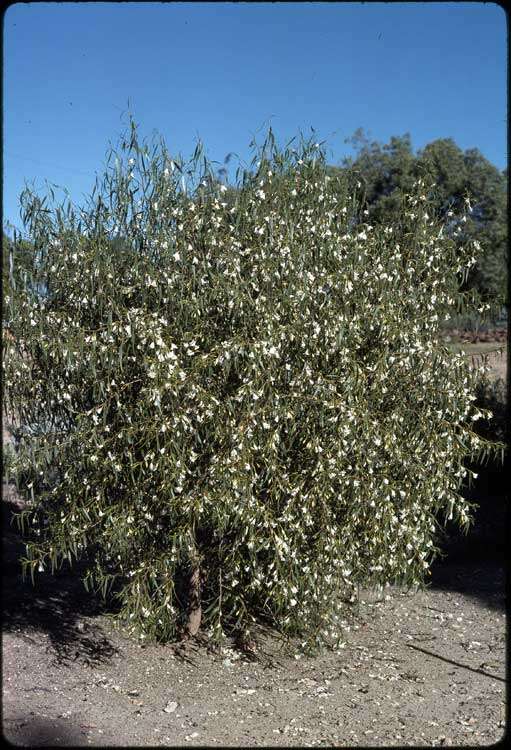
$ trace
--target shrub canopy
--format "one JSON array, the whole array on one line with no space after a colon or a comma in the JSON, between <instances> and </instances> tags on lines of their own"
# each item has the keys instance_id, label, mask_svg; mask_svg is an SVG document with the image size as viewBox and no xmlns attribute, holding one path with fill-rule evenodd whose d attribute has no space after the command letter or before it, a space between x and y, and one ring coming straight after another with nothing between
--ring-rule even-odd
<instances>
[{"instance_id":1,"label":"shrub canopy","mask_svg":"<svg viewBox=\"0 0 511 750\"><path fill-rule=\"evenodd\" d=\"M308 643L336 642L344 598L356 584L421 583L436 552L437 533L443 516L468 524L471 510L460 491L470 474L463 460L493 446L472 431L473 420L486 415L473 405L475 377L462 355L449 351L437 334L440 323L459 305L458 284L475 259L473 245L460 250L427 210L434 188L418 180L393 226L370 226L361 212L359 186L350 174L328 175L323 148L307 140L279 150L270 134L248 170L238 171L235 189L221 185L198 147L190 164L169 156L164 144L140 145L134 124L117 152L111 151L105 173L86 208L44 203L28 189L22 196L23 219L34 248L33 275L5 300L11 338L5 342L5 407L20 418L15 473L29 504L19 519L29 530L25 567L32 572L82 557L89 562L85 582L106 593L111 587L122 604L120 613L141 636L166 640L201 626L220 639L224 632L244 631L256 620L265 620L287 633L306 633Z\"/></svg>"}]
</instances>

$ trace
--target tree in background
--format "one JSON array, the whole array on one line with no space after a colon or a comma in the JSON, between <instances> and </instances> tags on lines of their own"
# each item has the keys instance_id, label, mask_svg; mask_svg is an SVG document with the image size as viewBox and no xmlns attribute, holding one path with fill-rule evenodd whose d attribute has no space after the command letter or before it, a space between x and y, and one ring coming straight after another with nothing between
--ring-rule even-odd
<instances>
[{"instance_id":1,"label":"tree in background","mask_svg":"<svg viewBox=\"0 0 511 750\"><path fill-rule=\"evenodd\" d=\"M12 293L13 289L19 289L30 279L34 278L37 265L37 256L33 244L27 240L15 239L11 239L5 231L3 231L2 238L2 282L3 296L4 300Z\"/></svg>"},{"instance_id":2,"label":"tree in background","mask_svg":"<svg viewBox=\"0 0 511 750\"><path fill-rule=\"evenodd\" d=\"M415 167L415 158L412 151L411 139L409 134L399 137L392 137L389 144L383 145L377 142L370 142L360 127L351 138L347 139L358 152L355 160L348 158L344 160L342 169L353 170L363 181L366 195L365 196L371 222L383 223L389 220L395 221L402 204L402 197L411 187L417 175Z\"/></svg>"},{"instance_id":3,"label":"tree in background","mask_svg":"<svg viewBox=\"0 0 511 750\"><path fill-rule=\"evenodd\" d=\"M491 302L493 307L499 308L506 301L507 267L507 175L505 170L501 172L475 148L464 151L450 138L436 139L414 155L410 135L392 136L388 145L369 140L362 129L358 129L349 140L357 151L355 158L344 159L343 166L332 170L350 169L358 174L365 186L367 208L370 222L393 224L397 220L403 194L407 193L415 180L424 177L431 178L436 185L433 203L438 219L447 219L451 210L454 216L461 211L466 194L471 196L472 210L455 240L459 246L468 240L478 240L482 249L480 259L467 277L464 288L477 290L485 301Z\"/></svg>"}]
</instances>

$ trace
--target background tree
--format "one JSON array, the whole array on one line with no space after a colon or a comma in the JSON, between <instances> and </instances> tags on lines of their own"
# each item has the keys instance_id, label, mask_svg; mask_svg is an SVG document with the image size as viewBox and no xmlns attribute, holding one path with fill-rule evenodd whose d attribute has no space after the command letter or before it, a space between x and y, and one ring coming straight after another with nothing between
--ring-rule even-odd
<instances>
[{"instance_id":1,"label":"background tree","mask_svg":"<svg viewBox=\"0 0 511 750\"><path fill-rule=\"evenodd\" d=\"M35 259L34 247L28 240L21 240L15 243L4 230L2 237L2 270L3 294L8 295L13 285L18 286L21 284L26 283L26 279L33 274Z\"/></svg>"},{"instance_id":2,"label":"background tree","mask_svg":"<svg viewBox=\"0 0 511 750\"><path fill-rule=\"evenodd\" d=\"M369 221L375 223L393 223L397 220L403 194L408 192L415 179L426 176L432 178L436 185L433 205L438 219L446 219L450 210L453 215L452 228L457 225L456 217L462 210L465 197L469 193L472 201L472 212L455 239L458 246L470 239L475 239L481 244L482 254L465 282L465 289L475 289L498 310L506 301L507 270L507 172L499 170L475 148L463 151L451 138L436 139L414 154L409 133L391 137L389 144L369 140L362 129L358 129L349 140L357 151L355 158L345 159L340 169L353 170L362 180L365 190Z\"/></svg>"},{"instance_id":3,"label":"background tree","mask_svg":"<svg viewBox=\"0 0 511 750\"><path fill-rule=\"evenodd\" d=\"M375 141L371 143L360 127L349 140L358 152L355 159L350 158L344 159L343 168L355 172L364 182L365 197L371 221L381 223L391 220L395 220L400 209L402 197L411 187L417 175L416 160L413 154L410 135L393 136L387 145Z\"/></svg>"}]
</instances>

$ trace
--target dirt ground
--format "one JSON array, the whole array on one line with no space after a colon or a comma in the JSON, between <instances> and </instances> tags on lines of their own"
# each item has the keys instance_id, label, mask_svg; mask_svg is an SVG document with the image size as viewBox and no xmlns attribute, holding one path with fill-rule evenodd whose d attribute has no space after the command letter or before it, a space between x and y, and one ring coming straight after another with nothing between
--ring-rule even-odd
<instances>
[{"instance_id":1,"label":"dirt ground","mask_svg":"<svg viewBox=\"0 0 511 750\"><path fill-rule=\"evenodd\" d=\"M508 358L508 351L507 346L502 346L501 350L495 350L496 344L477 344L473 345L464 345L462 348L471 359L471 363L476 366L480 365L485 354L491 367L489 375L492 379L506 379Z\"/></svg>"},{"instance_id":2,"label":"dirt ground","mask_svg":"<svg viewBox=\"0 0 511 750\"><path fill-rule=\"evenodd\" d=\"M231 746L235 747L270 746L480 746L496 744L506 733L506 639L505 576L507 502L502 482L504 469L489 468L481 473L472 493L482 499L474 527L467 537L451 535L446 547L447 557L434 565L428 589L414 593L391 586L380 595L362 591L358 605L351 605L344 648L314 657L297 658L296 649L263 632L255 656L240 655L229 643L219 654L194 641L185 650L169 645L145 645L113 627L108 611L86 594L76 572L63 570L55 576L40 574L36 587L22 580L17 559L24 547L9 519L20 503L13 488L3 485L3 558L2 723L4 739L18 746Z\"/></svg>"}]
</instances>

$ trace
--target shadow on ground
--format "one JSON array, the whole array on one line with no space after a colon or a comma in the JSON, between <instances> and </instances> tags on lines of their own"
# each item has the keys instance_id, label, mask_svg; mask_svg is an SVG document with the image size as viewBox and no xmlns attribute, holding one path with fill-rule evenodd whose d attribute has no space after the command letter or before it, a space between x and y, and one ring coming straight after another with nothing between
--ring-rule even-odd
<instances>
[{"instance_id":1,"label":"shadow on ground","mask_svg":"<svg viewBox=\"0 0 511 750\"><path fill-rule=\"evenodd\" d=\"M471 489L467 491L467 499L478 504L474 514L474 523L469 532L465 535L452 526L447 527L447 542L442 546L446 556L434 563L431 570L431 587L461 593L479 599L484 605L496 609L505 610L506 596L505 585L509 518L508 514L509 494L506 488L505 477L509 477L511 467L508 455L505 465L494 463L477 469L478 477Z\"/></svg>"},{"instance_id":2,"label":"shadow on ground","mask_svg":"<svg viewBox=\"0 0 511 750\"><path fill-rule=\"evenodd\" d=\"M80 577L80 565L71 569L66 565L54 574L47 572L37 573L34 586L29 577L24 581L19 559L25 552L25 547L15 525L11 523L13 514L19 511L19 506L9 500L9 487L3 486L2 514L3 535L2 554L3 632L21 632L26 637L36 633L44 633L48 638L48 647L59 664L79 660L92 666L109 660L117 652L99 626L84 618L91 618L103 614L113 613L114 609L86 591Z\"/></svg>"},{"instance_id":3,"label":"shadow on ground","mask_svg":"<svg viewBox=\"0 0 511 750\"><path fill-rule=\"evenodd\" d=\"M46 719L40 716L31 715L35 712L31 712L24 717L18 717L3 723L3 737L10 745L26 747L71 747L87 744L87 731L72 726L65 720Z\"/></svg>"}]
</instances>

